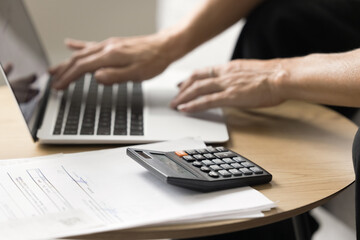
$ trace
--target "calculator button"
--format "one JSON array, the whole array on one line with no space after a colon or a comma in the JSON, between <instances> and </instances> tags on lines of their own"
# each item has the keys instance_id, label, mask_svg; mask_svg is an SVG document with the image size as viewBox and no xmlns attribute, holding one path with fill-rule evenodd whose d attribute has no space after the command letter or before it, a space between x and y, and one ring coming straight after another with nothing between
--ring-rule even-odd
<instances>
[{"instance_id":1,"label":"calculator button","mask_svg":"<svg viewBox=\"0 0 360 240\"><path fill-rule=\"evenodd\" d=\"M227 149L223 147L216 147L216 150L220 152L228 151L227 150Z\"/></svg>"},{"instance_id":2,"label":"calculator button","mask_svg":"<svg viewBox=\"0 0 360 240\"><path fill-rule=\"evenodd\" d=\"M210 168L206 166L203 166L199 169L202 169L200 170L207 173L211 171L211 169Z\"/></svg>"},{"instance_id":3,"label":"calculator button","mask_svg":"<svg viewBox=\"0 0 360 240\"><path fill-rule=\"evenodd\" d=\"M209 152L205 149L196 149L196 151L200 154L205 154Z\"/></svg>"},{"instance_id":4,"label":"calculator button","mask_svg":"<svg viewBox=\"0 0 360 240\"><path fill-rule=\"evenodd\" d=\"M222 161L224 161L226 163L234 163L235 161L230 158L223 158Z\"/></svg>"},{"instance_id":5,"label":"calculator button","mask_svg":"<svg viewBox=\"0 0 360 240\"><path fill-rule=\"evenodd\" d=\"M231 166L235 168L240 168L243 166L241 164L237 163L232 163Z\"/></svg>"},{"instance_id":6,"label":"calculator button","mask_svg":"<svg viewBox=\"0 0 360 240\"><path fill-rule=\"evenodd\" d=\"M245 175L251 175L252 174L252 170L251 172L248 168L240 168L239 171L240 171Z\"/></svg>"},{"instance_id":7,"label":"calculator button","mask_svg":"<svg viewBox=\"0 0 360 240\"><path fill-rule=\"evenodd\" d=\"M221 164L225 163L225 162L219 159L213 159L212 161L216 164Z\"/></svg>"},{"instance_id":8,"label":"calculator button","mask_svg":"<svg viewBox=\"0 0 360 240\"><path fill-rule=\"evenodd\" d=\"M236 162L241 163L241 162L245 162L246 160L240 157L233 157L232 159Z\"/></svg>"},{"instance_id":9,"label":"calculator button","mask_svg":"<svg viewBox=\"0 0 360 240\"><path fill-rule=\"evenodd\" d=\"M197 161L195 161L191 164L196 167L200 167L203 166L201 162Z\"/></svg>"},{"instance_id":10,"label":"calculator button","mask_svg":"<svg viewBox=\"0 0 360 240\"><path fill-rule=\"evenodd\" d=\"M175 151L175 154L180 157L182 157L188 155L185 151Z\"/></svg>"},{"instance_id":11,"label":"calculator button","mask_svg":"<svg viewBox=\"0 0 360 240\"><path fill-rule=\"evenodd\" d=\"M212 159L217 158L212 154L209 153L202 155L208 159Z\"/></svg>"},{"instance_id":12,"label":"calculator button","mask_svg":"<svg viewBox=\"0 0 360 240\"><path fill-rule=\"evenodd\" d=\"M218 173L214 172L215 171L211 171L207 174L210 176L214 178L218 178L219 177Z\"/></svg>"},{"instance_id":13,"label":"calculator button","mask_svg":"<svg viewBox=\"0 0 360 240\"><path fill-rule=\"evenodd\" d=\"M183 156L183 159L187 161L187 162L191 162L195 161L195 157L194 159L192 156L186 155L188 156Z\"/></svg>"},{"instance_id":14,"label":"calculator button","mask_svg":"<svg viewBox=\"0 0 360 240\"><path fill-rule=\"evenodd\" d=\"M224 177L231 177L232 174L226 170L221 170L217 172L219 173L219 174Z\"/></svg>"},{"instance_id":15,"label":"calculator button","mask_svg":"<svg viewBox=\"0 0 360 240\"><path fill-rule=\"evenodd\" d=\"M232 152L228 151L226 152L222 152L214 153L214 155L218 158L225 158L236 157L237 155Z\"/></svg>"},{"instance_id":16,"label":"calculator button","mask_svg":"<svg viewBox=\"0 0 360 240\"><path fill-rule=\"evenodd\" d=\"M215 171L222 170L222 168L220 166L216 165L211 165L210 168Z\"/></svg>"},{"instance_id":17,"label":"calculator button","mask_svg":"<svg viewBox=\"0 0 360 240\"><path fill-rule=\"evenodd\" d=\"M207 166L214 165L214 164L215 163L210 160L203 160L202 163Z\"/></svg>"},{"instance_id":18,"label":"calculator button","mask_svg":"<svg viewBox=\"0 0 360 240\"><path fill-rule=\"evenodd\" d=\"M195 150L186 150L185 152L190 155L198 154L197 153L197 151Z\"/></svg>"},{"instance_id":19,"label":"calculator button","mask_svg":"<svg viewBox=\"0 0 360 240\"><path fill-rule=\"evenodd\" d=\"M199 154L195 155L193 155L194 158L198 160L202 160L206 159L203 155Z\"/></svg>"},{"instance_id":20,"label":"calculator button","mask_svg":"<svg viewBox=\"0 0 360 240\"><path fill-rule=\"evenodd\" d=\"M254 164L251 163L247 161L240 163L245 167L254 167Z\"/></svg>"},{"instance_id":21,"label":"calculator button","mask_svg":"<svg viewBox=\"0 0 360 240\"><path fill-rule=\"evenodd\" d=\"M224 169L232 169L233 167L228 164L221 164L220 167L222 167Z\"/></svg>"},{"instance_id":22,"label":"calculator button","mask_svg":"<svg viewBox=\"0 0 360 240\"><path fill-rule=\"evenodd\" d=\"M250 170L254 172L256 174L262 174L263 172L260 168L256 167L251 167Z\"/></svg>"},{"instance_id":23,"label":"calculator button","mask_svg":"<svg viewBox=\"0 0 360 240\"><path fill-rule=\"evenodd\" d=\"M213 147L207 147L206 150L210 153L214 153L219 151L217 150Z\"/></svg>"},{"instance_id":24,"label":"calculator button","mask_svg":"<svg viewBox=\"0 0 360 240\"><path fill-rule=\"evenodd\" d=\"M230 169L229 172L233 174L235 176L241 176L242 174L239 170L235 169Z\"/></svg>"}]
</instances>

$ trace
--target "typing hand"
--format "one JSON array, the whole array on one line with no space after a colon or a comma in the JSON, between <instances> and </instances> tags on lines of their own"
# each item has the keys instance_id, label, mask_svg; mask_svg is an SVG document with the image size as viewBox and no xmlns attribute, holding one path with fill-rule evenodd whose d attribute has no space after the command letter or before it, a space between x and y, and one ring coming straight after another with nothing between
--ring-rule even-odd
<instances>
[{"instance_id":1,"label":"typing hand","mask_svg":"<svg viewBox=\"0 0 360 240\"><path fill-rule=\"evenodd\" d=\"M167 56L167 52L164 48L166 38L160 34L146 36L125 38L118 37L110 38L101 42L87 42L75 40L66 40L66 45L71 49L75 51L70 59L51 69L50 73L54 75L54 80L53 87L57 89L64 89L71 83L87 72L93 72L98 82L106 85L128 81L142 81L153 77L159 74L171 63Z\"/></svg>"},{"instance_id":2,"label":"typing hand","mask_svg":"<svg viewBox=\"0 0 360 240\"><path fill-rule=\"evenodd\" d=\"M282 69L281 60L275 59L273 60L235 60L223 65L199 70L194 72L191 77L180 84L178 94L171 103L171 107L175 108L183 112L192 112L204 110L211 108L229 106L241 108L241 109L272 106L279 104L284 101L279 95L276 86L276 82L282 80L286 75L284 70Z\"/></svg>"}]
</instances>

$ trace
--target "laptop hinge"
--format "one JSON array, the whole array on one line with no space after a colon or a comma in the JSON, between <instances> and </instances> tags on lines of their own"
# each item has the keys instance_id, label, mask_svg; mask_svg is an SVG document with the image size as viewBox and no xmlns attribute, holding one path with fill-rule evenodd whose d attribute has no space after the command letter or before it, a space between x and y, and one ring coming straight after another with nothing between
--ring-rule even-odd
<instances>
[{"instance_id":1,"label":"laptop hinge","mask_svg":"<svg viewBox=\"0 0 360 240\"><path fill-rule=\"evenodd\" d=\"M34 140L35 141L39 140L38 139L37 134L38 129L42 126L42 124L46 108L48 102L48 98L50 93L52 80L52 76L50 76L48 81L47 84L45 92L43 97L39 104L40 105L39 112L36 118L34 127L32 133L31 133Z\"/></svg>"}]
</instances>

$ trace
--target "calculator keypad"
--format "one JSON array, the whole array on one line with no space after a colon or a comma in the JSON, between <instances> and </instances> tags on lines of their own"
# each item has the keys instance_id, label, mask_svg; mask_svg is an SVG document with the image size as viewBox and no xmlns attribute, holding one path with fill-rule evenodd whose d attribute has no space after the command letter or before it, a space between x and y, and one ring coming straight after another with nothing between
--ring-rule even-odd
<instances>
[{"instance_id":1,"label":"calculator keypad","mask_svg":"<svg viewBox=\"0 0 360 240\"><path fill-rule=\"evenodd\" d=\"M246 159L230 151L223 147L208 147L203 149L197 149L181 151L177 151L176 153L182 153L176 155L183 155L183 156L180 157L190 164L199 169L204 173L213 178L217 178L221 177L226 178L243 176L258 175L265 173L261 168L257 166L253 163Z\"/></svg>"}]
</instances>

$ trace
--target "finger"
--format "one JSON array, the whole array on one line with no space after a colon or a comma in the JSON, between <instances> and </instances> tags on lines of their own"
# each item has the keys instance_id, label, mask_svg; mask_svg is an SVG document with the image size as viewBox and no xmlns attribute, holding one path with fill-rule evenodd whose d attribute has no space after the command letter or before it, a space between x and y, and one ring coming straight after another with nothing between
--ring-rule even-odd
<instances>
[{"instance_id":1,"label":"finger","mask_svg":"<svg viewBox=\"0 0 360 240\"><path fill-rule=\"evenodd\" d=\"M60 67L60 65L55 66L51 67L48 69L49 74L54 75L59 71Z\"/></svg>"},{"instance_id":2,"label":"finger","mask_svg":"<svg viewBox=\"0 0 360 240\"><path fill-rule=\"evenodd\" d=\"M183 81L182 81L178 83L177 86L178 88L182 87L180 86L185 82Z\"/></svg>"},{"instance_id":3,"label":"finger","mask_svg":"<svg viewBox=\"0 0 360 240\"><path fill-rule=\"evenodd\" d=\"M104 53L101 52L96 54L88 56L89 57L84 58L72 63L68 63L68 66L61 76L57 76L56 75L55 80L52 86L56 89L63 89L67 87L72 82L87 72L93 72L96 70L109 64L109 60Z\"/></svg>"},{"instance_id":4,"label":"finger","mask_svg":"<svg viewBox=\"0 0 360 240\"><path fill-rule=\"evenodd\" d=\"M86 47L88 43L89 42L78 40L68 38L64 40L65 44L68 48L69 48L73 50L80 50Z\"/></svg>"},{"instance_id":5,"label":"finger","mask_svg":"<svg viewBox=\"0 0 360 240\"><path fill-rule=\"evenodd\" d=\"M76 61L80 61L81 59L97 53L101 51L103 48L104 47L100 44L96 44L96 45L91 46L78 51L74 53L72 57L67 61L49 70L50 74L53 74L55 79L59 79L65 72L69 70L69 69Z\"/></svg>"},{"instance_id":6,"label":"finger","mask_svg":"<svg viewBox=\"0 0 360 240\"><path fill-rule=\"evenodd\" d=\"M94 44L79 50L73 53L72 58L76 60L80 59L84 57L88 56L92 54L94 54L102 50L103 48L103 44Z\"/></svg>"},{"instance_id":7,"label":"finger","mask_svg":"<svg viewBox=\"0 0 360 240\"><path fill-rule=\"evenodd\" d=\"M201 81L197 81L192 85L183 91L179 93L171 103L171 107L175 108L179 105L183 103L188 102L198 97L216 92L223 90L220 86L221 85L217 84L215 79L208 79Z\"/></svg>"},{"instance_id":8,"label":"finger","mask_svg":"<svg viewBox=\"0 0 360 240\"><path fill-rule=\"evenodd\" d=\"M124 82L131 81L137 82L142 80L144 79L140 79L137 73L138 71L137 67L135 65L131 65L126 67L112 68L103 68L95 72L95 79L100 83L107 85Z\"/></svg>"},{"instance_id":9,"label":"finger","mask_svg":"<svg viewBox=\"0 0 360 240\"><path fill-rule=\"evenodd\" d=\"M53 78L54 82L58 81L65 72L74 64L75 60L73 59L69 59L67 60L55 67L51 69L50 68L50 73L53 74Z\"/></svg>"},{"instance_id":10,"label":"finger","mask_svg":"<svg viewBox=\"0 0 360 240\"><path fill-rule=\"evenodd\" d=\"M177 109L182 112L193 112L202 111L213 108L226 106L228 102L227 101L225 97L224 92L218 92L209 95L203 96L201 97L186 103L179 105Z\"/></svg>"},{"instance_id":11,"label":"finger","mask_svg":"<svg viewBox=\"0 0 360 240\"><path fill-rule=\"evenodd\" d=\"M187 88L191 85L197 80L212 78L219 76L216 73L215 67L208 67L206 68L201 69L194 71L194 72L190 77L189 79L183 82L180 86L180 91L182 91Z\"/></svg>"}]
</instances>

